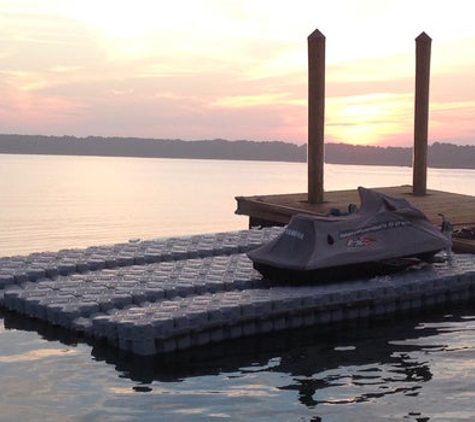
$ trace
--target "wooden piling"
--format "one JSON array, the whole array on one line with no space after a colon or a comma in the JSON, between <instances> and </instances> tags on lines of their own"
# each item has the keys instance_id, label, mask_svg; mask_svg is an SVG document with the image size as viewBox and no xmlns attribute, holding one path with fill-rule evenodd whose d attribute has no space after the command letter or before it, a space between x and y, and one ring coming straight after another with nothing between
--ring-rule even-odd
<instances>
[{"instance_id":1,"label":"wooden piling","mask_svg":"<svg viewBox=\"0 0 475 422\"><path fill-rule=\"evenodd\" d=\"M308 202L313 204L322 203L324 198L324 115L325 93L325 37L318 29L308 36L308 148L307 152L308 174Z\"/></svg>"},{"instance_id":2,"label":"wooden piling","mask_svg":"<svg viewBox=\"0 0 475 422\"><path fill-rule=\"evenodd\" d=\"M431 51L431 38L423 31L416 39L416 72L415 95L414 132L413 171L413 195L425 195L427 191L427 166L428 132L429 102L430 61Z\"/></svg>"}]
</instances>

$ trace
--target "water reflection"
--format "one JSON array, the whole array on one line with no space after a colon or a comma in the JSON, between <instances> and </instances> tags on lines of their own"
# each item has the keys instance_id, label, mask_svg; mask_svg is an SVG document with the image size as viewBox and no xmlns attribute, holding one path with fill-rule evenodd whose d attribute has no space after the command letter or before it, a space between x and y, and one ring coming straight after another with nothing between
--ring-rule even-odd
<instances>
[{"instance_id":1,"label":"water reflection","mask_svg":"<svg viewBox=\"0 0 475 422\"><path fill-rule=\"evenodd\" d=\"M72 354L76 351L69 349L59 349L47 348L45 349L40 349L34 350L20 354L16 353L12 355L0 356L0 363L26 362L30 362L40 360L46 358L58 356L63 356L67 354Z\"/></svg>"},{"instance_id":2,"label":"water reflection","mask_svg":"<svg viewBox=\"0 0 475 422\"><path fill-rule=\"evenodd\" d=\"M276 387L282 391L294 391L299 402L308 409L317 410L322 406L347 405L389 400L394 396L418 397L425 386L434 378L432 355L456 346L441 342L441 331L446 333L449 322L455 331L468 321L461 316L430 316L430 325L420 321L422 316L403 319L396 319L347 325L334 326L329 329L315 328L289 332L232 342L164 357L152 358L139 358L95 346L93 352L95 358L113 364L120 373L153 389L156 382L182 382L189 378L210 375L228 374L228 377L243 377L247 374L261 374L265 378L270 373L281 374L284 382ZM429 419L416 411L418 416L410 416L411 420L421 421Z\"/></svg>"},{"instance_id":3,"label":"water reflection","mask_svg":"<svg viewBox=\"0 0 475 422\"><path fill-rule=\"evenodd\" d=\"M151 394L163 391L168 382L173 391L181 383L196 377L218 376L231 381L252 376L255 383L230 385L225 394L240 393L246 384L250 390L248 396L267 394L272 391L293 392L301 405L308 409L317 410L336 405L342 406L388 400L392 397L418 397L424 389L434 378L436 372L441 380L441 353L446 359L449 353L453 360L461 353L469 353L473 356L472 346L475 332L475 320L472 309L456 309L454 314L418 315L340 325L323 328L309 328L229 342L172 354L152 357L138 357L101 344L90 343L93 360L114 366L119 378L132 380L136 385L125 391ZM3 316L6 329L34 330L48 341L59 341L68 347L88 340L79 338L67 331L18 315L7 313ZM466 359L450 367L455 371L464 371L463 365L470 361ZM409 419L420 421L429 420L419 412L415 412ZM275 385L265 385L262 381L273 375L277 375ZM314 421L321 420L316 415Z\"/></svg>"}]
</instances>

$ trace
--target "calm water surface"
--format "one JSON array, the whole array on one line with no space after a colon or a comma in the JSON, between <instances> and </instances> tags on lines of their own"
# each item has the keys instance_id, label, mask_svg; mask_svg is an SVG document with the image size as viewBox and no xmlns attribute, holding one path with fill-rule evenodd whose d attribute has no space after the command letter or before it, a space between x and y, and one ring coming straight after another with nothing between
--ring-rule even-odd
<instances>
[{"instance_id":1,"label":"calm water surface","mask_svg":"<svg viewBox=\"0 0 475 422\"><path fill-rule=\"evenodd\" d=\"M67 332L12 314L0 314L0 421L318 421L469 421L475 419L475 306L468 305L462 309L441 309L436 313L335 329L330 332L310 329L215 346L163 358L135 358L79 340ZM306 164L220 161L0 155L0 255L28 254L32 252L122 242L132 238L149 238L242 229L247 227L247 218L234 215L236 195L300 192L306 191ZM359 185L370 187L411 184L412 174L409 168L326 165L324 187L328 190L353 188ZM475 195L474 170L429 170L428 187Z\"/></svg>"}]
</instances>

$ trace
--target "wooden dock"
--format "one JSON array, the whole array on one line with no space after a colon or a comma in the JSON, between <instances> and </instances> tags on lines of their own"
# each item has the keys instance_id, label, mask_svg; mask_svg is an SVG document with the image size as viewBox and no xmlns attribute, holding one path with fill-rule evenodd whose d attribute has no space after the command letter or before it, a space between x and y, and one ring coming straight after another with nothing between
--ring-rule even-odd
<instances>
[{"instance_id":1,"label":"wooden dock","mask_svg":"<svg viewBox=\"0 0 475 422\"><path fill-rule=\"evenodd\" d=\"M294 214L303 213L315 215L327 215L333 208L346 212L349 204L361 205L357 189L325 192L323 203L313 204L309 203L307 193L303 193L272 195L263 195L246 197L236 196L237 204L236 214L249 216L249 227L260 226L267 226L286 225ZM475 226L475 197L467 195L428 189L426 195L414 195L411 185L376 188L377 191L390 195L404 197L427 215L434 224L440 225L442 221L441 213L457 228L467 226L471 227ZM454 238L454 251L459 252L475 253L475 240L460 239Z\"/></svg>"}]
</instances>

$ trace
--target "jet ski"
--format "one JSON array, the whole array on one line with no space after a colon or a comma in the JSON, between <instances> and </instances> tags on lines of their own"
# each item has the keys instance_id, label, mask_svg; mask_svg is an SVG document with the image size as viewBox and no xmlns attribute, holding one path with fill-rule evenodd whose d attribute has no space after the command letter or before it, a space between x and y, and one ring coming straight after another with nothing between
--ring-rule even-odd
<instances>
[{"instance_id":1,"label":"jet ski","mask_svg":"<svg viewBox=\"0 0 475 422\"><path fill-rule=\"evenodd\" d=\"M301 214L294 215L280 235L268 243L248 252L248 257L252 260L254 267L267 279L274 281L297 283L336 281L361 277L369 277L387 274L424 262L430 262L439 251L451 249L451 237L442 232L438 227L429 221L425 214L404 198L391 196L359 186L358 191L361 203L359 209L346 215L336 215L320 216Z\"/></svg>"}]
</instances>

